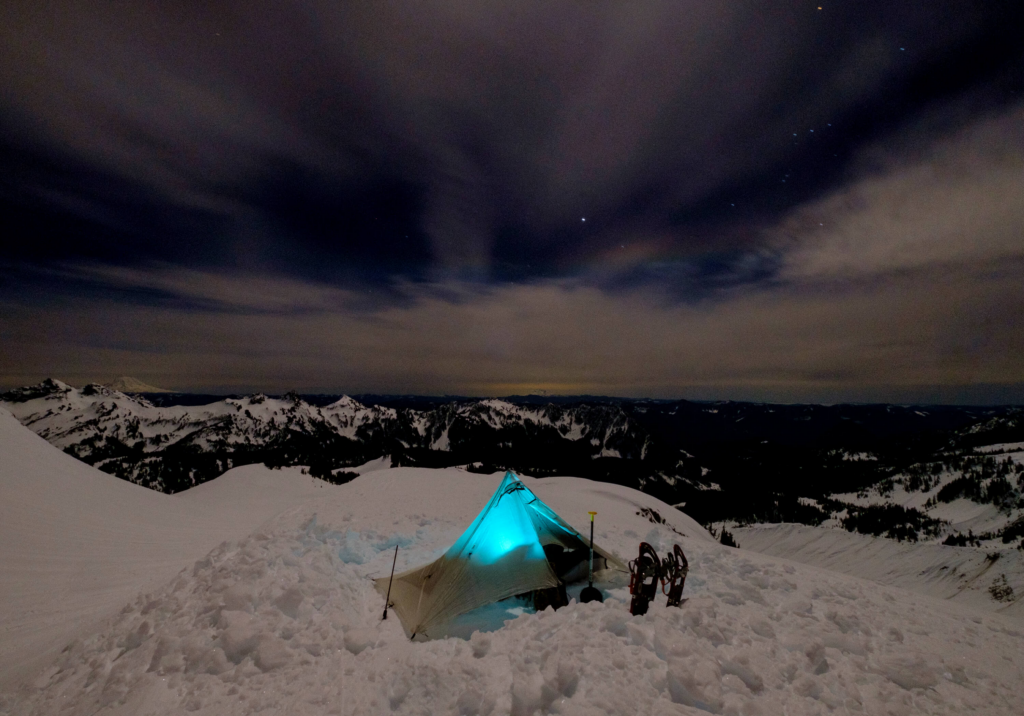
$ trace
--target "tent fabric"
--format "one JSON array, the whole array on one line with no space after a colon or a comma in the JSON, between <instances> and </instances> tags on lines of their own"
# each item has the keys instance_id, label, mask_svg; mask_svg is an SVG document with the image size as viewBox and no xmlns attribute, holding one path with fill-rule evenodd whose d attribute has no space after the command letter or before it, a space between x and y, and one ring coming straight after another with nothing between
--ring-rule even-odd
<instances>
[{"instance_id":1,"label":"tent fabric","mask_svg":"<svg viewBox=\"0 0 1024 716\"><path fill-rule=\"evenodd\" d=\"M510 470L488 503L469 527L445 554L432 563L395 575L391 584L390 601L409 635L430 638L443 635L445 626L455 617L482 606L513 596L587 578L590 543L531 492ZM622 560L594 545L594 580L604 581L628 569ZM383 595L388 594L389 578L375 579L375 587Z\"/></svg>"}]
</instances>

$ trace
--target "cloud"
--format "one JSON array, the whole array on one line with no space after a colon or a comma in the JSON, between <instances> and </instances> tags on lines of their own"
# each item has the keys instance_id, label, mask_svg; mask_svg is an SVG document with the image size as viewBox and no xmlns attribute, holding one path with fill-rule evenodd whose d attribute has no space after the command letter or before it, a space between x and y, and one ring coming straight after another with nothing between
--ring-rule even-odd
<instances>
[{"instance_id":1,"label":"cloud","mask_svg":"<svg viewBox=\"0 0 1024 716\"><path fill-rule=\"evenodd\" d=\"M834 400L921 394L922 386L938 386L947 400L973 385L1019 383L1024 371L1024 300L1019 263L979 279L970 273L918 274L840 293L792 288L749 291L723 301L681 305L648 288L614 296L595 288L559 282L481 289L475 285L448 285L447 293L418 284L407 285L408 303L359 312L331 306L332 299L316 301L317 311L280 312L280 305L292 306L293 288L315 298L323 287L287 287L282 297L261 305L251 297L268 284L247 283L241 299L229 285L211 290L201 282L186 281L169 286L159 279L150 283L194 297L217 297L225 309L198 311L174 306L128 305L97 299L46 310L6 301L2 382L13 384L52 374L78 382L136 373L153 383L191 390L281 390L492 394L538 391L666 397L725 397ZM240 305L275 309L268 314L227 309Z\"/></svg>"},{"instance_id":2,"label":"cloud","mask_svg":"<svg viewBox=\"0 0 1024 716\"><path fill-rule=\"evenodd\" d=\"M976 386L1024 384L1022 310L1024 115L1009 87L1024 61L1013 21L1020 3L897 5L876 0L818 11L795 4L653 1L636 4L565 1L328 2L117 6L89 1L60 9L18 2L0 5L0 209L8 237L0 295L0 381L10 385L52 375L80 382L126 374L178 388L499 394L537 390L657 396L859 399L934 394L960 399Z\"/></svg>"},{"instance_id":3,"label":"cloud","mask_svg":"<svg viewBox=\"0 0 1024 716\"><path fill-rule=\"evenodd\" d=\"M1019 106L997 116L986 118L907 157L889 157L883 170L849 184L823 199L799 208L772 232L775 245L785 254L778 278L791 281L834 280L861 280L885 274L1024 260L1024 107ZM877 147L872 153L880 156L883 150Z\"/></svg>"},{"instance_id":4,"label":"cloud","mask_svg":"<svg viewBox=\"0 0 1024 716\"><path fill-rule=\"evenodd\" d=\"M156 265L145 268L135 268L89 264L67 267L53 272L69 280L87 282L101 289L148 293L179 300L191 310L209 310L223 312L273 313L290 314L350 309L362 302L361 293L325 284L317 284L277 275L229 273L182 269L167 265Z\"/></svg>"},{"instance_id":5,"label":"cloud","mask_svg":"<svg viewBox=\"0 0 1024 716\"><path fill-rule=\"evenodd\" d=\"M878 1L820 11L796 5L655 0L637 5L614 2L446 2L278 3L116 6L95 2L63 5L59 13L28 3L7 3L0 10L0 92L5 142L17 181L6 206L27 254L36 260L87 258L126 263L159 260L195 267L246 265L254 255L308 277L345 262L356 242L377 244L361 271L381 277L551 276L622 245L624 236L662 233L683 249L734 221L724 207L739 196L749 215L774 215L831 186L836 170L825 159L891 130L938 96L971 88L1020 59L1002 33L1007 8L994 2L954 16L953 6L899 7ZM977 48L996 53L993 68L980 61L953 90L921 79L945 70L946 57ZM401 225L374 232L374 215L384 201L351 202L374 188L401 195ZM802 190L790 192L778 179L794 165L807 168ZM416 269L387 257L404 252L409 241L427 241L414 252ZM56 226L40 226L39 214L70 217ZM278 253L266 248L276 243L296 248Z\"/></svg>"},{"instance_id":6,"label":"cloud","mask_svg":"<svg viewBox=\"0 0 1024 716\"><path fill-rule=\"evenodd\" d=\"M92 288L38 300L14 290L4 292L0 382L13 385L53 375L81 383L129 373L155 384L190 390L286 390L491 395L542 391L656 397L724 397L787 400L1005 401L1024 394L1024 236L1022 110L1016 107L951 133L907 145L898 135L870 149L872 169L831 195L798 208L765 233L766 247L738 253L713 271L684 256L658 278L610 287L591 270L582 276L497 284L442 275L433 281L393 281L385 292L269 272L186 269L170 264L123 267L92 263L49 269L43 285L59 280ZM635 265L653 266L666 251L654 236L636 259L608 257L598 265L613 274ZM718 282L718 289L680 298L677 281Z\"/></svg>"}]
</instances>

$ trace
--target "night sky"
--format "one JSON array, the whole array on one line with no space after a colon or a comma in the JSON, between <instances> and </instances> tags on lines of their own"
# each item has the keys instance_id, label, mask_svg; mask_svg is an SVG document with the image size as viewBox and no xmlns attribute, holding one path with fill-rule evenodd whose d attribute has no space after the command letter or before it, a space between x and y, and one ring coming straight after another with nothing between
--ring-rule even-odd
<instances>
[{"instance_id":1,"label":"night sky","mask_svg":"<svg viewBox=\"0 0 1024 716\"><path fill-rule=\"evenodd\" d=\"M141 2L5 0L0 11L0 386L11 388L53 376L78 385L128 375L162 387L195 392L270 391L500 395L535 393L832 402L848 401L1024 403L1024 4L1021 0L897 2L865 0L772 2L543 0Z\"/></svg>"}]
</instances>

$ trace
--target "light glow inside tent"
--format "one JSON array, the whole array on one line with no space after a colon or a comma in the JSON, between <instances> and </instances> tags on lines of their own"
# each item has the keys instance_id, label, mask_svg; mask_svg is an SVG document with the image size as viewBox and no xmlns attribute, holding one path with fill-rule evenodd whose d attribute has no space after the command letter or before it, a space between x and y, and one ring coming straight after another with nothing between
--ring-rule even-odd
<instances>
[{"instance_id":1,"label":"light glow inside tent","mask_svg":"<svg viewBox=\"0 0 1024 716\"><path fill-rule=\"evenodd\" d=\"M503 495L490 512L488 518L474 535L474 541L471 547L471 560L486 564L493 564L506 555L517 550L524 550L520 560L544 559L543 550L538 540L536 529L526 512L514 503L520 499L521 492L512 492Z\"/></svg>"},{"instance_id":2,"label":"light glow inside tent","mask_svg":"<svg viewBox=\"0 0 1024 716\"><path fill-rule=\"evenodd\" d=\"M504 484L488 506L446 554L452 559L461 555L476 563L484 565L494 564L506 556L516 556L523 561L544 559L543 549L538 540L537 529L523 505L537 500L535 496L515 478ZM518 550L523 550L520 555L511 555Z\"/></svg>"}]
</instances>

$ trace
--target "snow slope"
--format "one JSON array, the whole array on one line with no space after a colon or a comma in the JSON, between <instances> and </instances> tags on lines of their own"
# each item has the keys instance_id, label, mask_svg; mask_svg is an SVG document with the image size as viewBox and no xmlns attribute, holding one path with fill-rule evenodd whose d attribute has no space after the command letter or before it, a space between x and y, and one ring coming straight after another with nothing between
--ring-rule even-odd
<instances>
[{"instance_id":1,"label":"snow slope","mask_svg":"<svg viewBox=\"0 0 1024 716\"><path fill-rule=\"evenodd\" d=\"M200 490L171 497L115 478L66 455L18 423L8 412L0 408L0 617L0 685L6 684L55 654L70 638L125 605L141 590L157 587L224 541L243 536L288 505L317 495L320 488L297 470L268 471L260 465L241 468Z\"/></svg>"},{"instance_id":2,"label":"snow slope","mask_svg":"<svg viewBox=\"0 0 1024 716\"><path fill-rule=\"evenodd\" d=\"M502 478L461 471L401 468L371 471L344 485L312 489L301 477L288 485L265 473L270 488L296 492L294 501L281 500L279 513L249 533L231 539L161 583L145 585L128 605L78 636L27 681L0 694L0 714L378 714L613 714L1022 713L1024 635L1014 619L716 543L693 521L654 498L623 487L570 478L524 479L530 488L577 529L586 528L588 510L597 510L597 541L626 558L632 557L641 538L663 551L678 540L691 561L684 608L667 608L661 596L644 617L630 617L626 588L612 590L603 604L573 604L556 612L507 614L504 627L470 637L411 644L394 616L381 622L382 603L370 579L387 573L395 545L399 546L398 570L434 559L464 530ZM125 557L140 564L163 543L143 540L145 530L160 531L151 503L130 503L109 493L107 500L134 508L121 513L122 530L137 535ZM192 497L197 524L239 498L232 480L249 491L253 485L231 475L178 497ZM31 537L85 517L74 509L55 508L53 514L22 524ZM15 567L21 580L47 579L48 563L35 570L28 559ZM27 490L23 504L63 502L59 494ZM116 570L102 541L93 542L102 570ZM663 523L653 524L640 509L657 510ZM176 497L156 496L162 505L185 504ZM9 440L3 444L22 450L26 441ZM24 471L42 457L29 454ZM117 482L127 497L136 488Z\"/></svg>"},{"instance_id":3,"label":"snow slope","mask_svg":"<svg viewBox=\"0 0 1024 716\"><path fill-rule=\"evenodd\" d=\"M903 542L851 533L844 530L792 524L758 525L734 529L734 536L742 548L856 576L984 610L995 611L1019 618L1024 617L1024 555L1018 550L1004 550L997 552L974 548Z\"/></svg>"},{"instance_id":4,"label":"snow slope","mask_svg":"<svg viewBox=\"0 0 1024 716\"><path fill-rule=\"evenodd\" d=\"M1019 501L1024 485L1024 478L1014 471L1024 464L1024 451L1020 450L1020 444L1011 443L984 446L973 448L976 455L995 457L998 462L992 462L994 469L983 477L974 472L980 493L969 499L961 497L945 502L938 499L943 488L972 474L970 471L948 467L941 472L919 481L915 489L909 488L912 478L902 474L873 486L860 493L841 493L829 496L843 504L865 507L875 505L895 505L920 511L926 515L947 524L946 532L987 535L988 539L981 539L988 550L1014 550L1019 542L1016 538L1007 544L997 537L999 532L1024 516L1024 501ZM997 480L1007 479L1011 494L998 505L985 497L983 492ZM997 478L995 473L1004 462L1015 469ZM830 520L828 526L838 526L837 520Z\"/></svg>"}]
</instances>

